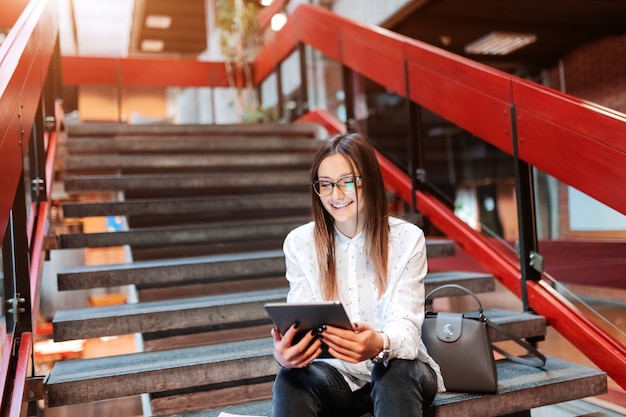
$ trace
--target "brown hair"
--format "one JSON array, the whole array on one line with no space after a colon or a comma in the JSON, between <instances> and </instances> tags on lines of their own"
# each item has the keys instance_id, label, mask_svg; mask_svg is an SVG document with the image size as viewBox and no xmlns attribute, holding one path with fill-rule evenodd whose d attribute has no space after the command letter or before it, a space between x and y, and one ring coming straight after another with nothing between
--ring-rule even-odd
<instances>
[{"instance_id":1,"label":"brown hair","mask_svg":"<svg viewBox=\"0 0 626 417\"><path fill-rule=\"evenodd\" d=\"M349 133L332 136L321 146L314 157L311 172L311 182L317 180L319 167L322 161L327 157L334 154L340 154L345 158L352 168L352 173L359 172L361 177L362 203L357 200L356 204L366 204L364 212L366 216L364 228L367 255L373 262L376 275L376 284L379 290L378 296L380 299L386 288L387 280L388 247L389 231L387 199L382 176L373 145L363 136L357 133ZM312 200L312 213L315 224L314 231L314 239L320 272L321 287L324 298L331 301L338 297L335 251L335 235L333 218L325 209L319 197L312 188L311 192Z\"/></svg>"}]
</instances>

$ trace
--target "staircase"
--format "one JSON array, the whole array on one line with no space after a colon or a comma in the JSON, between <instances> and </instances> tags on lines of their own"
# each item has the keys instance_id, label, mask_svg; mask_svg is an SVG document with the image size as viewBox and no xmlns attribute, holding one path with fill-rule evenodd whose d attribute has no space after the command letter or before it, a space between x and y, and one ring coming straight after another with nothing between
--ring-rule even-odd
<instances>
[{"instance_id":1,"label":"staircase","mask_svg":"<svg viewBox=\"0 0 626 417\"><path fill-rule=\"evenodd\" d=\"M56 251L69 248L128 247L130 255L126 263L80 266L57 271L59 291L128 287L137 300L126 304L57 311L52 323L55 342L135 333L141 340L139 353L57 362L43 384L49 407L142 395L151 416L217 416L220 411L268 416L273 377L278 370L269 333L271 324L262 307L264 303L284 300L287 292L281 241L291 229L310 220L309 168L311 157L324 133L314 124L229 126L85 124L68 127L63 182L68 199L61 204L64 220L103 216L122 216L122 231L90 233L64 233L56 237ZM530 408L606 393L606 374L550 357L544 370L498 361L499 387L498 395L440 394L428 412L433 416L479 416L528 415ZM492 309L485 314L520 337L541 340L546 331L546 319L532 314ZM479 294L495 290L495 280L489 274L450 271L427 274L426 292L446 283L458 283ZM455 243L442 239L427 238L428 258L453 256ZM456 296L461 294L450 292L440 296Z\"/></svg>"}]
</instances>

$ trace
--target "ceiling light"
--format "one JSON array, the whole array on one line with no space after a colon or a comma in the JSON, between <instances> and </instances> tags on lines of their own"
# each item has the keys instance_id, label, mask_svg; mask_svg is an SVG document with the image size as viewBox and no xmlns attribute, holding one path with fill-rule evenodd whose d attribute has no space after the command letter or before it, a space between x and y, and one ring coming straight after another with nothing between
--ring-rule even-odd
<instances>
[{"instance_id":1,"label":"ceiling light","mask_svg":"<svg viewBox=\"0 0 626 417\"><path fill-rule=\"evenodd\" d=\"M151 15L146 16L145 23L146 28L162 29L168 29L171 25L172 20L171 16L163 15Z\"/></svg>"},{"instance_id":2,"label":"ceiling light","mask_svg":"<svg viewBox=\"0 0 626 417\"><path fill-rule=\"evenodd\" d=\"M271 29L274 31L279 31L286 24L287 20L287 15L283 13L277 13L272 17L271 22Z\"/></svg>"},{"instance_id":3,"label":"ceiling light","mask_svg":"<svg viewBox=\"0 0 626 417\"><path fill-rule=\"evenodd\" d=\"M537 38L536 34L522 33L500 32L492 32L466 45L464 49L466 53L470 54L493 55L506 55L525 46L536 42Z\"/></svg>"},{"instance_id":4,"label":"ceiling light","mask_svg":"<svg viewBox=\"0 0 626 417\"><path fill-rule=\"evenodd\" d=\"M147 52L159 52L163 50L164 48L164 41L160 40L143 40L141 43L141 50Z\"/></svg>"}]
</instances>

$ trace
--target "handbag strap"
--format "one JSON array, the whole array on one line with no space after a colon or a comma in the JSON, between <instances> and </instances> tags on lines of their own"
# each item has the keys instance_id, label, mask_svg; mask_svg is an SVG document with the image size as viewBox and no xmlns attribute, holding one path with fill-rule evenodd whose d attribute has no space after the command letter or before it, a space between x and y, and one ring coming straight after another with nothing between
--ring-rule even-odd
<instances>
[{"instance_id":1,"label":"handbag strap","mask_svg":"<svg viewBox=\"0 0 626 417\"><path fill-rule=\"evenodd\" d=\"M526 350L531 356L527 357L521 357L508 352L496 345L492 344L492 349L499 353L511 361L525 365L541 368L546 364L546 357L534 347L500 325L495 323L488 319L485 319L489 327L502 334Z\"/></svg>"},{"instance_id":2,"label":"handbag strap","mask_svg":"<svg viewBox=\"0 0 626 417\"><path fill-rule=\"evenodd\" d=\"M479 307L480 320L485 322L492 328L525 349L531 357L522 357L512 354L493 344L491 348L511 361L522 364L540 368L544 366L546 362L546 357L534 347L506 329L502 326L495 323L488 319L483 313L483 308L482 304L476 295L468 289L458 284L447 284L436 288L428 293L425 298L425 304L432 295L441 290L448 288L452 288L463 291L474 298Z\"/></svg>"},{"instance_id":3,"label":"handbag strap","mask_svg":"<svg viewBox=\"0 0 626 417\"><path fill-rule=\"evenodd\" d=\"M447 284L438 287L428 293L425 298L425 305L431 296L440 291L446 289L452 288L460 290L464 292L473 297L473 298L479 306L478 310L480 315L481 320L485 319L483 312L483 308L482 304L478 298L473 292L466 288L460 285L456 284Z\"/></svg>"}]
</instances>

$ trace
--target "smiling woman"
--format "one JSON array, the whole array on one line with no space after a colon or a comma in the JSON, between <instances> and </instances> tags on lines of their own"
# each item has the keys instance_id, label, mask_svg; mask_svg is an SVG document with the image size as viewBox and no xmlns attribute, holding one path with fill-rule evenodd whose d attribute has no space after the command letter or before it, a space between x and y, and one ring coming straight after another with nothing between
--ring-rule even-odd
<instances>
[{"instance_id":1,"label":"smiling woman","mask_svg":"<svg viewBox=\"0 0 626 417\"><path fill-rule=\"evenodd\" d=\"M302 333L300 322L286 329L272 329L276 361L282 366L273 385L272 416L360 415L373 412L377 417L418 415L423 406L431 403L437 391L444 389L438 366L428 355L421 342L421 328L424 316L424 279L427 269L424 233L416 226L389 215L382 175L373 146L364 136L356 133L336 135L324 142L314 157L311 170L311 190L313 221L296 228L286 237L283 248L286 262L286 275L290 287L287 303L313 303L337 301L345 306L352 328L346 329L328 323L295 338ZM333 358L325 357L322 352L328 352Z\"/></svg>"}]
</instances>

